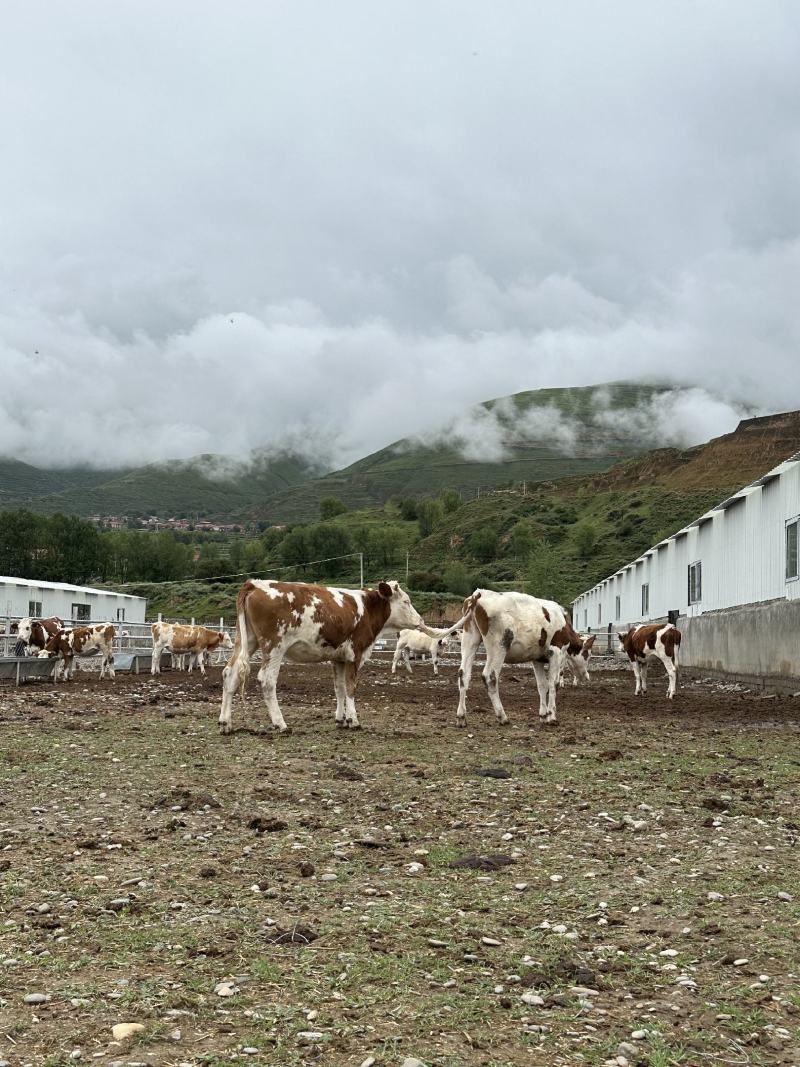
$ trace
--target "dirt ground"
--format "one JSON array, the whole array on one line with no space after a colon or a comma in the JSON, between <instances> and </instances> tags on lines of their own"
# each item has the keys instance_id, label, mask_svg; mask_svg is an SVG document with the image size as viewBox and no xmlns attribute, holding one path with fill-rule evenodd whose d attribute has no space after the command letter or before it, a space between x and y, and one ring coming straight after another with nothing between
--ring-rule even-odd
<instances>
[{"instance_id":1,"label":"dirt ground","mask_svg":"<svg viewBox=\"0 0 800 1067\"><path fill-rule=\"evenodd\" d=\"M501 729L491 714L479 677L473 683L466 731L455 729L456 686L453 666L435 680L428 666L393 678L385 665L369 664L362 675L358 703L362 731L336 731L331 669L289 666L280 674L279 695L291 734L274 735L253 680L230 737L218 736L220 673L119 677L112 683L81 673L72 684L0 689L0 1060L12 1065L139 1064L399 1065L414 1057L429 1067L596 1064L800 1064L800 809L800 700L724 692L703 684L685 685L672 705L654 669L647 698L635 699L630 673L597 674L589 688L567 689L560 698L558 727L539 726L532 674L507 668L501 690L512 723ZM115 1041L112 1026L139 1023L144 1029Z\"/></svg>"}]
</instances>

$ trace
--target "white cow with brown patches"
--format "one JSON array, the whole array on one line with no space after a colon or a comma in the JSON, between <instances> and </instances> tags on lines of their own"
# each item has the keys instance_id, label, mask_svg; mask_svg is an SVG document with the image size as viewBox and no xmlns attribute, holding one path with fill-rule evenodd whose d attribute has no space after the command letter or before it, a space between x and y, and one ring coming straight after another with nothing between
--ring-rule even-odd
<instances>
[{"instance_id":1,"label":"white cow with brown patches","mask_svg":"<svg viewBox=\"0 0 800 1067\"><path fill-rule=\"evenodd\" d=\"M262 659L258 677L273 726L282 732L287 729L276 695L276 685L282 662L313 663L328 661L332 662L336 700L335 724L341 727L360 728L354 700L359 669L369 657L376 639L385 627L396 629L416 627L429 631L398 582L380 582L376 588L351 590L304 583L250 580L241 587L237 602L237 629L234 651L223 673L223 696L219 724L223 735L231 731L233 699L238 689L243 695L250 668L250 657L259 649Z\"/></svg>"},{"instance_id":2,"label":"white cow with brown patches","mask_svg":"<svg viewBox=\"0 0 800 1067\"><path fill-rule=\"evenodd\" d=\"M88 627L78 627L62 629L51 636L40 655L54 655L60 657L60 662L56 667L53 679L57 680L60 666L63 680L71 680L75 670L75 657L99 651L101 656L100 675L101 680L107 675L111 679L115 678L113 648L115 629L112 624L98 624Z\"/></svg>"},{"instance_id":3,"label":"white cow with brown patches","mask_svg":"<svg viewBox=\"0 0 800 1067\"><path fill-rule=\"evenodd\" d=\"M160 673L160 664L161 656L164 651L169 651L176 657L188 653L190 671L194 661L198 664L202 675L205 675L205 654L218 649L230 649L234 645L227 631L217 631L206 627L158 622L152 624L153 649L151 664L151 674L155 675Z\"/></svg>"},{"instance_id":4,"label":"white cow with brown patches","mask_svg":"<svg viewBox=\"0 0 800 1067\"><path fill-rule=\"evenodd\" d=\"M464 603L463 616L455 626L463 626L461 661L458 677L459 697L457 725L466 726L466 695L469 687L474 658L482 641L486 651L486 662L482 674L498 723L505 724L508 720L499 695L499 678L504 663L532 663L540 699L539 716L543 723L556 723L556 684L566 656L578 657L585 646L572 627L563 606L519 592L498 592L478 588Z\"/></svg>"},{"instance_id":5,"label":"white cow with brown patches","mask_svg":"<svg viewBox=\"0 0 800 1067\"><path fill-rule=\"evenodd\" d=\"M618 634L623 650L631 662L635 678L635 695L645 695L647 688L647 669L650 658L657 658L663 663L668 676L667 699L673 699L676 691L677 683L677 655L681 642L681 633L672 623L664 624L656 623L636 626L624 634Z\"/></svg>"},{"instance_id":6,"label":"white cow with brown patches","mask_svg":"<svg viewBox=\"0 0 800 1067\"><path fill-rule=\"evenodd\" d=\"M60 630L64 628L64 622L58 617L52 617L41 619L26 617L20 620L18 624L11 623L11 632L17 634L18 640L16 648L23 646L25 654L35 656L39 654L45 647L48 641Z\"/></svg>"},{"instance_id":7,"label":"white cow with brown patches","mask_svg":"<svg viewBox=\"0 0 800 1067\"><path fill-rule=\"evenodd\" d=\"M391 667L392 673L396 673L397 666L402 660L409 674L413 673L409 661L414 658L430 657L433 665L434 674L438 675L438 657L447 652L449 647L450 630L436 630L432 628L433 633L429 634L414 630L406 629L400 631Z\"/></svg>"}]
</instances>

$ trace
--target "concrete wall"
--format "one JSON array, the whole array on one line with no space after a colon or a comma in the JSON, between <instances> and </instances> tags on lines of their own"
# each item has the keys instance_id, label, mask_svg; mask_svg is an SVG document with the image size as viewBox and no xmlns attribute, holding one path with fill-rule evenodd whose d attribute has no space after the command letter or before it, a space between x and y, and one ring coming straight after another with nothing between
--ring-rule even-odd
<instances>
[{"instance_id":1,"label":"concrete wall","mask_svg":"<svg viewBox=\"0 0 800 1067\"><path fill-rule=\"evenodd\" d=\"M683 635L679 656L680 667L690 669L690 673L741 681L751 686L770 690L795 692L800 690L800 600L779 599L716 612L708 612L693 618L680 617L677 624Z\"/></svg>"}]
</instances>

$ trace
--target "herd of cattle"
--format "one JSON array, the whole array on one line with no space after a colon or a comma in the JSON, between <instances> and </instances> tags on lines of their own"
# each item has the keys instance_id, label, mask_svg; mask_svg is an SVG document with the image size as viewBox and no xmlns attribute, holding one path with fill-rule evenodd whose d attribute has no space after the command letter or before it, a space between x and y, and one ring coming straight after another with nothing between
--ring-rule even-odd
<instances>
[{"instance_id":1,"label":"herd of cattle","mask_svg":"<svg viewBox=\"0 0 800 1067\"><path fill-rule=\"evenodd\" d=\"M397 582L380 582L376 588L349 590L311 584L250 579L238 593L235 642L227 633L200 626L154 623L151 674L159 674L163 651L171 651L174 661L189 656L188 670L197 665L203 675L208 657L216 650L232 650L223 672L223 695L219 723L222 734L230 732L235 693L243 695L254 655L261 656L257 676L273 726L280 731L288 729L277 699L277 680L282 663L332 662L337 726L359 728L355 696L358 675L384 629L399 633L392 663L392 674L402 662L410 673L410 659L429 657L438 675L438 661L456 635L460 635L461 653L458 681L457 725L466 725L466 700L476 653L482 644L486 653L482 678L499 724L509 721L498 692L502 665L531 663L539 695L539 718L546 723L556 722L556 691L564 682L565 668L571 667L574 684L587 679L595 634L584 640L573 628L567 611L559 604L521 593L478 589L463 601L461 617L447 629L428 627ZM22 619L17 626L16 654L56 657L55 678L71 679L75 668L75 657L96 652L101 656L100 677L114 678L113 644L116 633L113 624L69 627L56 617L45 619ZM673 624L643 624L617 635L635 673L636 695L646 693L648 661L655 657L663 663L669 679L667 698L674 698L677 681L677 654L682 634Z\"/></svg>"}]
</instances>

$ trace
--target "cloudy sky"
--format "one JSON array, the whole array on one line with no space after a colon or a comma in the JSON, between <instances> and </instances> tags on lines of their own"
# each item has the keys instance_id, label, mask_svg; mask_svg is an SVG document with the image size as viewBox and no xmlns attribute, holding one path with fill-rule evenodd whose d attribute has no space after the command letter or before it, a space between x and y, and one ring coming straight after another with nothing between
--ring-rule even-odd
<instances>
[{"instance_id":1,"label":"cloudy sky","mask_svg":"<svg viewBox=\"0 0 800 1067\"><path fill-rule=\"evenodd\" d=\"M522 389L656 375L700 386L723 400L696 404L697 440L732 427L743 403L763 411L800 407L800 123L800 6L793 0L620 1L434 0L193 1L5 0L0 45L0 136L0 452L35 462L132 463L209 451L240 454L260 444L287 445L339 463L407 434L428 433L473 402Z\"/></svg>"}]
</instances>

